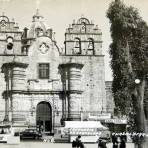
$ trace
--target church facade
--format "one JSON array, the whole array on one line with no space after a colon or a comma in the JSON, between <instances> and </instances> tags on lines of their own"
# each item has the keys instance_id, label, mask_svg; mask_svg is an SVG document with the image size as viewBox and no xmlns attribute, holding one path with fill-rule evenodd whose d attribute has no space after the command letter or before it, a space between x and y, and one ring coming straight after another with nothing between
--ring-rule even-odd
<instances>
[{"instance_id":1,"label":"church facade","mask_svg":"<svg viewBox=\"0 0 148 148\"><path fill-rule=\"evenodd\" d=\"M37 12L33 17L32 23L30 28L24 28L24 31L20 31L18 26L14 21L10 21L8 17L4 15L0 17L0 61L1 71L0 76L1 86L1 96L0 100L2 108L0 109L5 110L3 120L11 122L14 127L18 128L32 126L37 127L42 125L43 131L48 132L53 132L63 125L63 121L73 121L88 120L89 115L96 115L106 111L107 102L106 99L105 83L104 60L104 56L102 53L102 34L100 29L86 18L83 17L74 22L66 29L64 42L65 48L61 51L54 38L53 30L47 27L43 22L43 17Z\"/></svg>"}]
</instances>

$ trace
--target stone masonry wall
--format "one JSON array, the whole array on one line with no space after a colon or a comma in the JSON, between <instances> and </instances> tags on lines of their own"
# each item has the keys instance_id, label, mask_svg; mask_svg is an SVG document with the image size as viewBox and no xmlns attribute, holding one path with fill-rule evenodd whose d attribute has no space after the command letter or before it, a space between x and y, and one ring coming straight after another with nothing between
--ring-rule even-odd
<instances>
[{"instance_id":1,"label":"stone masonry wall","mask_svg":"<svg viewBox=\"0 0 148 148\"><path fill-rule=\"evenodd\" d=\"M105 86L104 67L104 57L102 56L62 56L62 63L70 62L79 63L85 64L84 65L82 69L82 80L81 87L82 91L85 91L82 94L82 102L81 102L83 109L83 111L101 112L103 108L103 111L106 111L106 99Z\"/></svg>"},{"instance_id":2,"label":"stone masonry wall","mask_svg":"<svg viewBox=\"0 0 148 148\"><path fill-rule=\"evenodd\" d=\"M48 102L51 106L53 112L52 113L52 120L56 121L55 122L55 126L60 126L60 122L62 114L62 103L61 99L60 99L58 94L50 95L52 94L13 94L13 117L15 121L14 120L15 125L22 123L23 126L27 125L34 126L36 125L36 111L38 103L43 102L43 101ZM24 118L23 120L21 119Z\"/></svg>"}]
</instances>

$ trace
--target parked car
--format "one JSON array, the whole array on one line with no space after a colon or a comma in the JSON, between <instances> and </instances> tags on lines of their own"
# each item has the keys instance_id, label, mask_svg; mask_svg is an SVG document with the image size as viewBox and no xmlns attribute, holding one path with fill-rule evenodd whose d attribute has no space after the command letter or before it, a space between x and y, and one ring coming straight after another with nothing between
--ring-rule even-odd
<instances>
[{"instance_id":1,"label":"parked car","mask_svg":"<svg viewBox=\"0 0 148 148\"><path fill-rule=\"evenodd\" d=\"M20 132L20 139L40 139L42 136L41 132L40 134L36 129L27 128L29 129L25 129L24 131Z\"/></svg>"}]
</instances>

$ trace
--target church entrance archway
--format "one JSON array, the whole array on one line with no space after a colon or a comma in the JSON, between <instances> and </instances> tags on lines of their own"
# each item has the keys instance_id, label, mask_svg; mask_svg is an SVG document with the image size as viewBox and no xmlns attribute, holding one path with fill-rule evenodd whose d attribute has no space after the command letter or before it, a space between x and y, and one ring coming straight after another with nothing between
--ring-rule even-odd
<instances>
[{"instance_id":1,"label":"church entrance archway","mask_svg":"<svg viewBox=\"0 0 148 148\"><path fill-rule=\"evenodd\" d=\"M36 121L37 127L40 132L51 132L52 130L52 110L51 105L47 102L43 101L43 102L38 103L36 111Z\"/></svg>"}]
</instances>

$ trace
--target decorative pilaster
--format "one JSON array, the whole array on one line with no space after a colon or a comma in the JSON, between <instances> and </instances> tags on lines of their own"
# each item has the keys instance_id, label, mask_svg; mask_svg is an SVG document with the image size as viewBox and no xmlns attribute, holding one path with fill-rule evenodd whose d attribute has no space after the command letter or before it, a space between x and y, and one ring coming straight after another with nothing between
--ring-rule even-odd
<instances>
[{"instance_id":1,"label":"decorative pilaster","mask_svg":"<svg viewBox=\"0 0 148 148\"><path fill-rule=\"evenodd\" d=\"M26 90L26 74L25 74L27 66L28 66L28 64L17 62L12 62L10 63L4 63L1 68L3 73L4 73L5 77L6 85L6 89L3 93L3 96L6 102L5 109L6 110L5 113L5 119L11 121L13 121L13 111L14 113L13 104L13 100L12 95L13 91L18 90L16 91L21 91Z\"/></svg>"},{"instance_id":2,"label":"decorative pilaster","mask_svg":"<svg viewBox=\"0 0 148 148\"><path fill-rule=\"evenodd\" d=\"M76 63L65 63L67 64L62 64L59 66L60 72L61 70L61 75L63 86L63 90L65 97L64 96L65 114L67 115L65 115L68 120L80 120L81 116L80 118L81 101L81 97L82 93L81 88L81 70L83 66L82 64Z\"/></svg>"}]
</instances>

